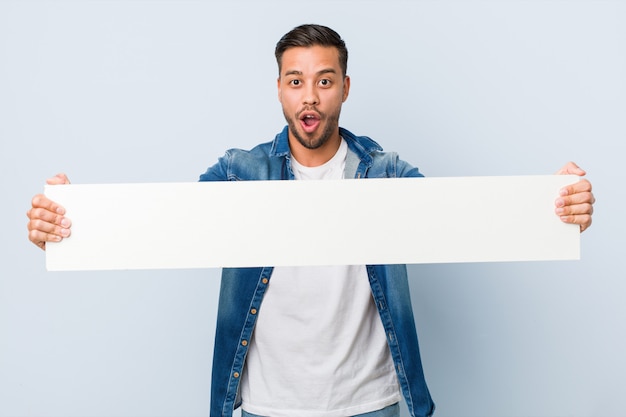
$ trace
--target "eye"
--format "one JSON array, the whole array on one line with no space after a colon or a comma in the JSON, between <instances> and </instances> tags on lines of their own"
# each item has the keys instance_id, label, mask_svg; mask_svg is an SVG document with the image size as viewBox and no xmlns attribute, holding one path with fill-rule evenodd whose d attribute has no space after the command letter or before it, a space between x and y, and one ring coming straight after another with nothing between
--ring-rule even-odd
<instances>
[{"instance_id":1,"label":"eye","mask_svg":"<svg viewBox=\"0 0 626 417\"><path fill-rule=\"evenodd\" d=\"M329 79L321 79L319 82L320 86L326 87L330 86L331 82Z\"/></svg>"},{"instance_id":2,"label":"eye","mask_svg":"<svg viewBox=\"0 0 626 417\"><path fill-rule=\"evenodd\" d=\"M290 81L290 84L294 86L299 86L300 84L300 80L296 79L294 79Z\"/></svg>"}]
</instances>

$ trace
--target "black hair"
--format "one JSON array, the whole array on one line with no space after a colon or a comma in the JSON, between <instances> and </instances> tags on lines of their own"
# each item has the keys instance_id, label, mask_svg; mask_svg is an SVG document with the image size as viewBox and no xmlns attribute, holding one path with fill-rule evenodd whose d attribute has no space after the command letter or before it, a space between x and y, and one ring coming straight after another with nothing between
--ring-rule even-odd
<instances>
[{"instance_id":1,"label":"black hair","mask_svg":"<svg viewBox=\"0 0 626 417\"><path fill-rule=\"evenodd\" d=\"M288 49L294 47L305 47L318 46L333 47L337 48L339 55L339 61L344 77L347 71L348 52L345 43L337 32L325 26L312 24L304 24L293 29L282 37L277 44L275 50L275 54L280 75L283 53Z\"/></svg>"}]
</instances>

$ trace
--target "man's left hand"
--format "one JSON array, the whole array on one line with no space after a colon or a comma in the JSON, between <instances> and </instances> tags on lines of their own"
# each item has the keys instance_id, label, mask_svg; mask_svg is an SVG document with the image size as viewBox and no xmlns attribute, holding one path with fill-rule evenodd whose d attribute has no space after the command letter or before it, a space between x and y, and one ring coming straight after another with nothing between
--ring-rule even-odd
<instances>
[{"instance_id":1,"label":"man's left hand","mask_svg":"<svg viewBox=\"0 0 626 417\"><path fill-rule=\"evenodd\" d=\"M585 231L592 223L593 206L595 202L595 198L592 192L592 185L588 180L583 179L575 183L562 188L560 191L560 197L556 199L555 204L556 207L555 212L564 223L579 224L581 232ZM559 170L556 174L561 175L572 174L580 176L586 175L585 171L572 162L569 162Z\"/></svg>"}]
</instances>

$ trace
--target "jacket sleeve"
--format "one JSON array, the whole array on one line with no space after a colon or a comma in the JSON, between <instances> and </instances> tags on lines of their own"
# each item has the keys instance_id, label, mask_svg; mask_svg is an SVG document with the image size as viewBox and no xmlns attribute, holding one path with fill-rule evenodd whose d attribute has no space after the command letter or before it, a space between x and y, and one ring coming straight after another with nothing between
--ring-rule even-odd
<instances>
[{"instance_id":1,"label":"jacket sleeve","mask_svg":"<svg viewBox=\"0 0 626 417\"><path fill-rule=\"evenodd\" d=\"M397 177L424 177L424 175L420 172L418 168L412 166L408 163L400 159L396 153L395 164L395 168Z\"/></svg>"},{"instance_id":2,"label":"jacket sleeve","mask_svg":"<svg viewBox=\"0 0 626 417\"><path fill-rule=\"evenodd\" d=\"M206 172L200 175L199 180L200 182L207 181L228 181L228 168L230 164L230 158L231 156L230 151L226 151L225 155L219 158L217 163L212 166L208 168Z\"/></svg>"}]
</instances>

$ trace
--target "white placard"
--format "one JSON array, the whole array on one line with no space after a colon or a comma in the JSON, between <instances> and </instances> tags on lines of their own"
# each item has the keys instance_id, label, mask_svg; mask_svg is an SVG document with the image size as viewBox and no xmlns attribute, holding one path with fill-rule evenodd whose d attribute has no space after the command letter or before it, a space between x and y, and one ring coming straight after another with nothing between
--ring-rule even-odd
<instances>
[{"instance_id":1,"label":"white placard","mask_svg":"<svg viewBox=\"0 0 626 417\"><path fill-rule=\"evenodd\" d=\"M65 207L73 224L71 237L59 243L47 243L47 270L89 270L362 264L427 263L557 260L580 259L579 226L562 223L554 212L554 202L562 186L578 181L576 176L551 175L547 176L418 178L317 181L252 181L230 182L67 185L46 186L45 194Z\"/></svg>"}]
</instances>

